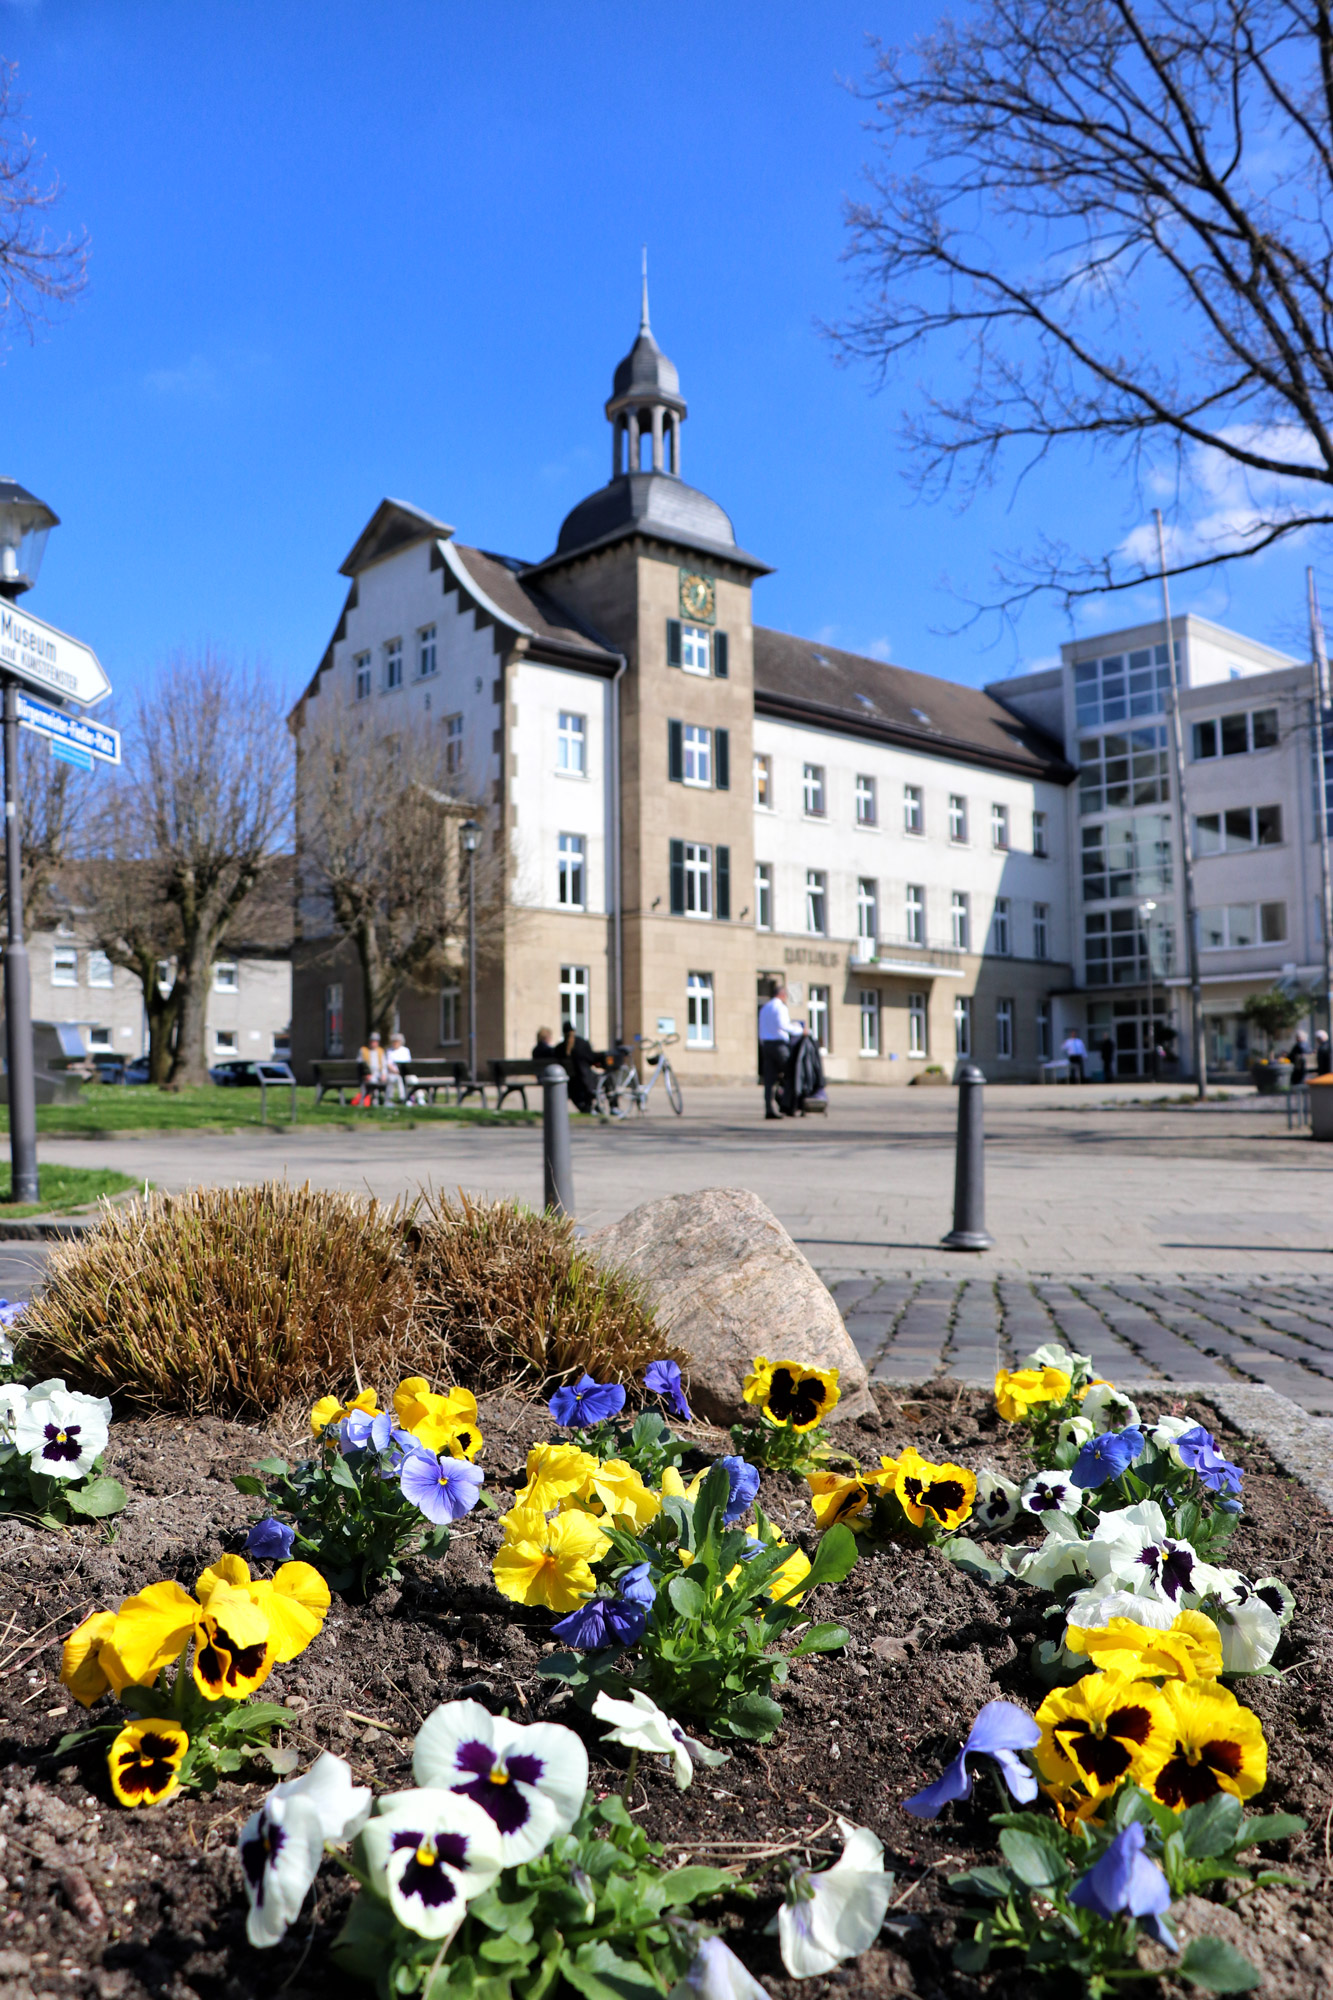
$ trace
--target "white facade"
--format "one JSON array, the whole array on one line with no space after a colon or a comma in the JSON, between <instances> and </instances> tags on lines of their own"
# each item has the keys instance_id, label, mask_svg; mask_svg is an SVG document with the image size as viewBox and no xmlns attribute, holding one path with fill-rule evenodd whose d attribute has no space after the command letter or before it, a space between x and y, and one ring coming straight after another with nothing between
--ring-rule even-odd
<instances>
[{"instance_id":1,"label":"white facade","mask_svg":"<svg viewBox=\"0 0 1333 2000\"><path fill-rule=\"evenodd\" d=\"M89 1053L108 1052L132 1059L148 1051L148 1036L140 982L131 972L114 965L73 926L35 933L29 940L32 1019L78 1026ZM285 1052L292 1015L292 967L288 958L247 955L221 958L214 966L207 1008L205 1053L209 1063L234 1056L264 1061Z\"/></svg>"},{"instance_id":2,"label":"white facade","mask_svg":"<svg viewBox=\"0 0 1333 2000\"><path fill-rule=\"evenodd\" d=\"M610 908L608 873L610 788L607 768L608 684L600 678L539 663L523 663L513 670L510 689L515 714L511 729L511 800L510 851L513 863L513 900L522 907L560 912L579 910L605 916ZM575 895L575 872L582 874Z\"/></svg>"}]
</instances>

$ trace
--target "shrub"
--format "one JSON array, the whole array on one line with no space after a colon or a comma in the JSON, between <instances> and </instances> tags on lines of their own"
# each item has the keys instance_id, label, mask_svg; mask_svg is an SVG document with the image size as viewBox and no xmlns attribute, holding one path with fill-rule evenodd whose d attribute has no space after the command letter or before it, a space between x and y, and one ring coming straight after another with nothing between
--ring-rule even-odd
<instances>
[{"instance_id":1,"label":"shrub","mask_svg":"<svg viewBox=\"0 0 1333 2000\"><path fill-rule=\"evenodd\" d=\"M517 1378L546 1383L588 1371L601 1382L638 1380L649 1361L668 1357L682 1363L686 1357L663 1338L636 1279L601 1265L574 1240L572 1221L554 1215L533 1213L512 1202L474 1202L461 1194L457 1204L425 1197L416 1212L409 1243L417 1288L414 1352L417 1368L431 1378L462 1380L477 1389Z\"/></svg>"},{"instance_id":2,"label":"shrub","mask_svg":"<svg viewBox=\"0 0 1333 2000\"><path fill-rule=\"evenodd\" d=\"M49 1283L22 1322L24 1363L39 1373L63 1374L74 1385L142 1407L266 1418L290 1399L305 1401L357 1385L358 1368L370 1379L391 1375L407 1341L413 1318L413 1278L403 1253L405 1214L344 1194L268 1182L260 1186L202 1189L180 1196L156 1196L107 1213L97 1230L82 1240L53 1248Z\"/></svg>"}]
</instances>

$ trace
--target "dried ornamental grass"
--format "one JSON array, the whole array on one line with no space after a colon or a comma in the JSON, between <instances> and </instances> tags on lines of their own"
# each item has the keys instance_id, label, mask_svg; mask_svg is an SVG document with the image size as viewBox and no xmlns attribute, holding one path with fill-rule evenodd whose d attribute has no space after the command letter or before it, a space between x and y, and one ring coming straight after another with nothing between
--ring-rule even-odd
<instances>
[{"instance_id":1,"label":"dried ornamental grass","mask_svg":"<svg viewBox=\"0 0 1333 2000\"><path fill-rule=\"evenodd\" d=\"M684 1364L686 1356L663 1336L637 1282L626 1273L603 1266L575 1241L570 1219L531 1212L512 1202L476 1202L460 1194L458 1203L423 1196L408 1240L417 1288L416 1363L427 1376L463 1380L478 1389L521 1378L547 1384L587 1371L603 1381L638 1381L650 1360L668 1357Z\"/></svg>"},{"instance_id":2,"label":"dried ornamental grass","mask_svg":"<svg viewBox=\"0 0 1333 2000\"><path fill-rule=\"evenodd\" d=\"M269 1182L259 1186L194 1190L182 1196L156 1196L107 1213L97 1230L82 1240L53 1248L49 1283L24 1320L24 1363L41 1373L61 1373L78 1386L148 1408L269 1418L281 1404L356 1387L359 1369L369 1379L392 1370L409 1334L413 1313L413 1279L403 1256L404 1214L345 1194Z\"/></svg>"}]
</instances>

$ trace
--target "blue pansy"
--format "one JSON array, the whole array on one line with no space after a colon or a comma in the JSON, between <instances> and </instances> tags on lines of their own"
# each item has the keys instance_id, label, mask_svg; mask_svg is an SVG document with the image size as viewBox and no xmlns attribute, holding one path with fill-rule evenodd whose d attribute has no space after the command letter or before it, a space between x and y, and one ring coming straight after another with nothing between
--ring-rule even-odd
<instances>
[{"instance_id":1,"label":"blue pansy","mask_svg":"<svg viewBox=\"0 0 1333 2000\"><path fill-rule=\"evenodd\" d=\"M443 1526L462 1517L476 1505L484 1479L483 1470L467 1461L434 1454L420 1446L404 1456L399 1474L399 1485L404 1497L437 1526Z\"/></svg>"},{"instance_id":2,"label":"blue pansy","mask_svg":"<svg viewBox=\"0 0 1333 2000\"><path fill-rule=\"evenodd\" d=\"M1178 1950L1176 1938L1161 1918L1171 1903L1170 1887L1162 1870L1146 1853L1144 1825L1135 1820L1117 1834L1099 1860L1081 1878L1070 1893L1070 1902L1108 1920L1123 1914L1138 1919L1146 1930L1170 1951Z\"/></svg>"},{"instance_id":3,"label":"blue pansy","mask_svg":"<svg viewBox=\"0 0 1333 2000\"><path fill-rule=\"evenodd\" d=\"M972 1796L973 1779L966 1762L969 1755L986 1754L994 1759L1012 1796L1023 1804L1035 1798L1038 1789L1036 1777L1018 1752L1035 1747L1040 1738L1040 1729L1032 1717L1013 1703L998 1700L987 1703L979 1712L957 1757L947 1766L938 1781L903 1803L903 1810L921 1819L935 1818L946 1804Z\"/></svg>"},{"instance_id":4,"label":"blue pansy","mask_svg":"<svg viewBox=\"0 0 1333 2000\"><path fill-rule=\"evenodd\" d=\"M1085 1489L1097 1488L1123 1475L1145 1450L1146 1443L1142 1430L1131 1426L1116 1432L1109 1432L1089 1440L1082 1448L1069 1476L1075 1486Z\"/></svg>"},{"instance_id":5,"label":"blue pansy","mask_svg":"<svg viewBox=\"0 0 1333 2000\"><path fill-rule=\"evenodd\" d=\"M550 1628L556 1636L581 1651L594 1652L613 1647L618 1650L635 1643L642 1637L647 1621L647 1612L640 1604L625 1601L624 1597L612 1599L594 1595Z\"/></svg>"},{"instance_id":6,"label":"blue pansy","mask_svg":"<svg viewBox=\"0 0 1333 2000\"><path fill-rule=\"evenodd\" d=\"M751 1507L757 1496L760 1484L760 1472L739 1456L728 1455L717 1461L727 1472L730 1490L723 1518L725 1526L734 1525Z\"/></svg>"},{"instance_id":7,"label":"blue pansy","mask_svg":"<svg viewBox=\"0 0 1333 2000\"><path fill-rule=\"evenodd\" d=\"M548 1408L556 1422L566 1427L594 1425L610 1419L622 1410L626 1400L624 1387L618 1384L600 1385L586 1372L575 1385L559 1388L549 1401Z\"/></svg>"},{"instance_id":8,"label":"blue pansy","mask_svg":"<svg viewBox=\"0 0 1333 2000\"><path fill-rule=\"evenodd\" d=\"M667 1359L650 1362L645 1370L644 1385L648 1392L668 1399L680 1420L688 1422L692 1420L692 1413L685 1398L680 1370L676 1362Z\"/></svg>"},{"instance_id":9,"label":"blue pansy","mask_svg":"<svg viewBox=\"0 0 1333 2000\"><path fill-rule=\"evenodd\" d=\"M651 1580L650 1564L646 1561L630 1568L618 1580L618 1594L627 1602L651 1611L656 1599L656 1589Z\"/></svg>"},{"instance_id":10,"label":"blue pansy","mask_svg":"<svg viewBox=\"0 0 1333 2000\"><path fill-rule=\"evenodd\" d=\"M1239 1492L1243 1475L1240 1467L1224 1458L1217 1450L1215 1438L1202 1426L1195 1426L1176 1439L1174 1449L1182 1465L1194 1472L1204 1486L1213 1492L1234 1494Z\"/></svg>"},{"instance_id":11,"label":"blue pansy","mask_svg":"<svg viewBox=\"0 0 1333 2000\"><path fill-rule=\"evenodd\" d=\"M257 1559L284 1562L290 1560L295 1539L295 1529L270 1517L253 1524L247 1536L243 1550L244 1555Z\"/></svg>"}]
</instances>

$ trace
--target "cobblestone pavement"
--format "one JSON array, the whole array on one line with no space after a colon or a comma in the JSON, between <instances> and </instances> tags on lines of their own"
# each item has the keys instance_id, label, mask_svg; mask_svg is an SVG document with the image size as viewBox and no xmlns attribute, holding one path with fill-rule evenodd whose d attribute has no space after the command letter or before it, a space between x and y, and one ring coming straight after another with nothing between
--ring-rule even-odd
<instances>
[{"instance_id":1,"label":"cobblestone pavement","mask_svg":"<svg viewBox=\"0 0 1333 2000\"><path fill-rule=\"evenodd\" d=\"M1333 1299L1327 1285L1299 1278L1215 1280L1167 1283L1115 1278L1063 1281L998 1277L897 1279L874 1273L822 1271L873 1380L920 1382L938 1374L961 1382L990 1384L998 1367L1013 1365L1034 1347L1053 1339L1091 1356L1096 1372L1111 1379L1214 1384L1252 1382L1271 1388L1315 1415L1333 1415Z\"/></svg>"}]
</instances>

